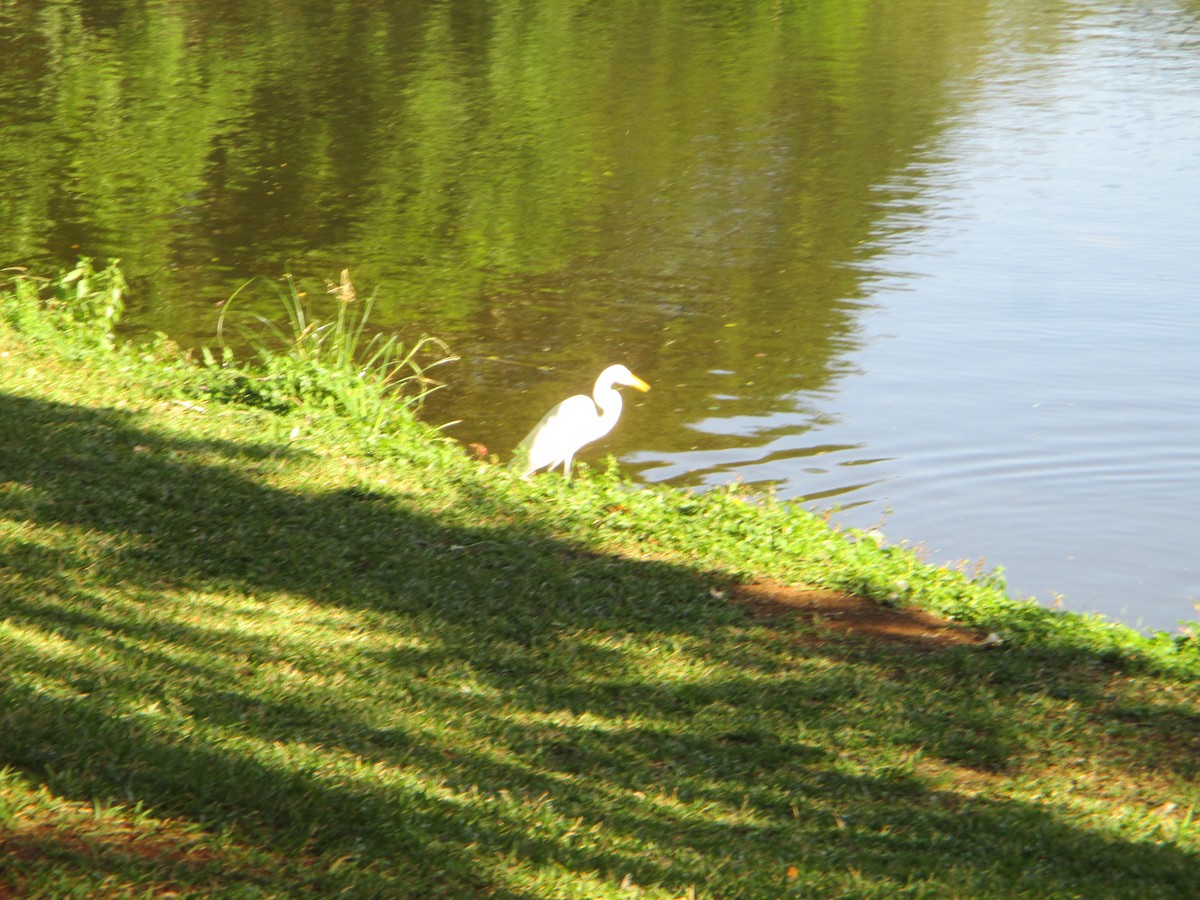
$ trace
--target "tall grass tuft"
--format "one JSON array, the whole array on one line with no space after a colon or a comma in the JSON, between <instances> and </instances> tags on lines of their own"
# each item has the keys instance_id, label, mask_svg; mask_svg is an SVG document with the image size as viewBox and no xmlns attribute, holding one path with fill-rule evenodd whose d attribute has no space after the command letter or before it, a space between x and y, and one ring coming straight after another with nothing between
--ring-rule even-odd
<instances>
[{"instance_id":1,"label":"tall grass tuft","mask_svg":"<svg viewBox=\"0 0 1200 900\"><path fill-rule=\"evenodd\" d=\"M103 269L97 270L91 259L84 257L71 270L49 278L36 276L23 269L14 269L0 312L6 321L20 333L39 340L52 340L64 351L113 350L116 345L116 328L125 309L124 300L127 285L116 260L110 261Z\"/></svg>"},{"instance_id":2,"label":"tall grass tuft","mask_svg":"<svg viewBox=\"0 0 1200 900\"><path fill-rule=\"evenodd\" d=\"M408 346L396 336L370 332L369 325L375 298L374 293L361 301L346 269L337 284L330 283L328 292L333 298L332 315L324 314L317 299L299 288L290 274L275 288L285 314L283 324L254 311L239 312L238 301L249 281L224 303L216 332L221 348L220 359L207 347L202 352L204 369L209 375L202 380L201 391L208 396L281 411L303 407L333 411L365 427L371 435L392 429L401 417L412 418L430 394L443 385L428 375L431 369L457 359L442 340L427 335ZM226 337L229 330L235 331L241 344L250 347L258 359L253 364L239 363Z\"/></svg>"}]
</instances>

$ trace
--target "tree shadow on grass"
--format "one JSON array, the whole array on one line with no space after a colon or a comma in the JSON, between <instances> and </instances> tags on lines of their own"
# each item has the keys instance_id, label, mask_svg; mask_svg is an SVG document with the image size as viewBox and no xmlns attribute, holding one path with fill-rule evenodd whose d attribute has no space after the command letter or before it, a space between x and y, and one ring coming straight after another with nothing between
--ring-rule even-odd
<instances>
[{"instance_id":1,"label":"tree shadow on grass","mask_svg":"<svg viewBox=\"0 0 1200 900\"><path fill-rule=\"evenodd\" d=\"M811 888L883 894L918 885L954 892L1070 893L1141 870L1164 892L1190 882L1195 856L1165 843L1114 839L1074 823L1050 806L971 795L929 783L893 760L917 753L988 774L1019 765L1040 735L1012 706L1021 696L1095 701L1095 668L1073 667L1045 683L1014 651L992 657L963 646L932 653L756 624L681 566L595 555L555 537L534 509L509 509L506 525L480 527L452 508L432 516L402 498L349 487L314 493L276 489L254 471L281 448L166 437L125 414L0 396L0 512L9 522L3 542L5 673L0 678L0 760L35 774L61 795L145 805L217 829L229 826L273 853L314 853L313 890L541 897L576 879L761 896L784 891L793 865ZM171 876L186 886L208 884L201 870Z\"/></svg>"}]
</instances>

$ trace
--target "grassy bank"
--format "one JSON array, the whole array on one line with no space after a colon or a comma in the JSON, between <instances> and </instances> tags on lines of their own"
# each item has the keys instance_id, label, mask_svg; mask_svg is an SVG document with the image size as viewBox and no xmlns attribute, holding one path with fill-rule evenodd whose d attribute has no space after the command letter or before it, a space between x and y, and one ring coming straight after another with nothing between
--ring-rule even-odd
<instances>
[{"instance_id":1,"label":"grassy bank","mask_svg":"<svg viewBox=\"0 0 1200 900\"><path fill-rule=\"evenodd\" d=\"M1183 635L1150 637L1008 599L995 579L937 569L871 535L837 534L806 512L732 491L700 495L633 488L615 473L520 482L413 420L411 397L381 388L378 399L404 408L384 414L363 394L347 409L341 375L317 376L295 357L249 367L186 364L167 347L131 351L112 340L114 281L92 274L6 290L0 307L0 895L54 896L347 894L380 897L1193 896L1200 849L1196 778L1200 757L1200 653ZM949 624L873 604L937 611ZM874 601L857 609L843 591Z\"/></svg>"}]
</instances>

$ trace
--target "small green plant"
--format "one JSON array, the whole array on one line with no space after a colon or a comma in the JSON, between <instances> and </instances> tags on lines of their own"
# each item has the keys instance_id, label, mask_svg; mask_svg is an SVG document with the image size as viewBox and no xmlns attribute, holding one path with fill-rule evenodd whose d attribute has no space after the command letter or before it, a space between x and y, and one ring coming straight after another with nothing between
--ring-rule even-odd
<instances>
[{"instance_id":1,"label":"small green plant","mask_svg":"<svg viewBox=\"0 0 1200 900\"><path fill-rule=\"evenodd\" d=\"M331 410L364 426L372 435L389 429L399 416L408 416L420 409L428 395L442 385L427 374L433 368L456 359L442 340L428 335L407 346L395 335L369 334L368 326L374 304L374 294L360 302L347 270L343 270L340 281L328 287L335 300L332 318L322 319L315 300L288 275L278 293L287 318L284 325L253 311L245 314L249 321L231 324L235 303L250 281L224 303L216 331L222 348L219 357L207 347L201 353L206 374L200 391L209 396L283 412L303 406ZM258 361L251 365L238 363L226 337L227 324L236 330L241 342L253 349Z\"/></svg>"},{"instance_id":2,"label":"small green plant","mask_svg":"<svg viewBox=\"0 0 1200 900\"><path fill-rule=\"evenodd\" d=\"M32 275L25 269L15 269L8 291L4 292L2 308L4 319L19 332L41 340L54 339L61 345L71 344L80 349L112 350L116 345L116 328L125 309L124 299L127 285L117 260L110 261L103 269L97 270L91 259L84 257L68 272L49 278Z\"/></svg>"}]
</instances>

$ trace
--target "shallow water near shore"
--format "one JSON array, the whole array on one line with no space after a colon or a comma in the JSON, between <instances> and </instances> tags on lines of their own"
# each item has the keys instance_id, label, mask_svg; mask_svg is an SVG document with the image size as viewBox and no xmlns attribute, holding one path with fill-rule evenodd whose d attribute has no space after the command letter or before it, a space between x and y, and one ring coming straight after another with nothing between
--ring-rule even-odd
<instances>
[{"instance_id":1,"label":"shallow water near shore","mask_svg":"<svg viewBox=\"0 0 1200 900\"><path fill-rule=\"evenodd\" d=\"M1005 567L1011 592L1160 629L1197 616L1200 485L1200 253L1200 206L1200 6L1187 2L973 5L893 2L717 10L687 2L649 19L642 10L496 2L484 10L405 2L363 11L293 3L295 15L184 3L0 9L1 264L69 264L77 254L121 258L132 283L129 334L162 330L185 344L214 343L216 307L250 276L291 272L316 293L346 265L362 293L377 288L380 327L443 336L462 357L426 412L456 437L505 455L553 402L584 389L606 363L624 361L655 388L629 402L617 431L582 456L598 465L611 452L640 479L704 489L738 479L925 548L930 560ZM268 289L244 292L246 309L280 314Z\"/></svg>"}]
</instances>

